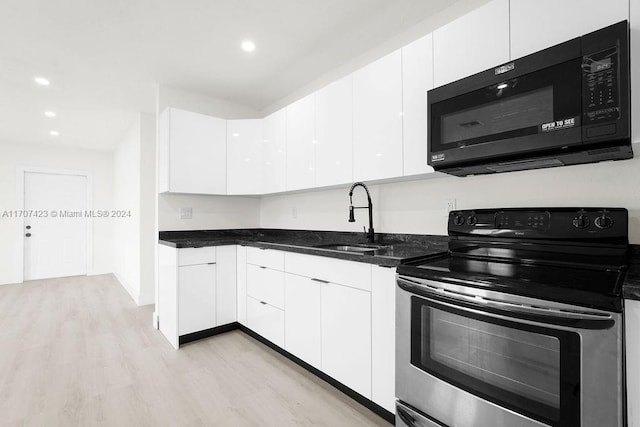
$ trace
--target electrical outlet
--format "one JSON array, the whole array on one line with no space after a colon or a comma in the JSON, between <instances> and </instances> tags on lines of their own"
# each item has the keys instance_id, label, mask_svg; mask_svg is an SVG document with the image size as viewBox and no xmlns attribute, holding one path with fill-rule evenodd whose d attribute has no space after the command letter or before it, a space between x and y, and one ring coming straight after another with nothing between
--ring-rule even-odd
<instances>
[{"instance_id":1,"label":"electrical outlet","mask_svg":"<svg viewBox=\"0 0 640 427\"><path fill-rule=\"evenodd\" d=\"M297 211L297 207L292 207L291 210L291 218L293 219L297 219L298 212Z\"/></svg>"},{"instance_id":2,"label":"electrical outlet","mask_svg":"<svg viewBox=\"0 0 640 427\"><path fill-rule=\"evenodd\" d=\"M445 202L445 207L447 218L449 213L450 212L456 210L456 199L454 198L450 199L446 199Z\"/></svg>"},{"instance_id":3,"label":"electrical outlet","mask_svg":"<svg viewBox=\"0 0 640 427\"><path fill-rule=\"evenodd\" d=\"M192 219L192 208L190 207L186 207L182 208L179 208L179 219Z\"/></svg>"}]
</instances>

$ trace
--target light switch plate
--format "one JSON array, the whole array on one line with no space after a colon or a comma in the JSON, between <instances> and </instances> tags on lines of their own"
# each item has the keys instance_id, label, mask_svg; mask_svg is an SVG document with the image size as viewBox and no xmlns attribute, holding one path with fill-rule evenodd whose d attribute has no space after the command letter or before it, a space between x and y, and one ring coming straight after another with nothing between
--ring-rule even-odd
<instances>
[{"instance_id":1,"label":"light switch plate","mask_svg":"<svg viewBox=\"0 0 640 427\"><path fill-rule=\"evenodd\" d=\"M192 208L190 207L187 207L183 208L179 208L179 219L192 219Z\"/></svg>"}]
</instances>

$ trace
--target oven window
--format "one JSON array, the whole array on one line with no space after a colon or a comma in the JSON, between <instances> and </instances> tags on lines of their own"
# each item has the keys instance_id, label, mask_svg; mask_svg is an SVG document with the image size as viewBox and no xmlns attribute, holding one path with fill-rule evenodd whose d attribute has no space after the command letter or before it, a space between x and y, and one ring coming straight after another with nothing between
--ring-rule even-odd
<instances>
[{"instance_id":1,"label":"oven window","mask_svg":"<svg viewBox=\"0 0 640 427\"><path fill-rule=\"evenodd\" d=\"M500 319L443 305L412 296L411 361L413 365L451 384L492 402L553 426L579 426L580 339L577 333Z\"/></svg>"},{"instance_id":2,"label":"oven window","mask_svg":"<svg viewBox=\"0 0 640 427\"><path fill-rule=\"evenodd\" d=\"M422 363L426 365L432 360L486 383L539 402L557 409L560 407L560 344L558 338L510 328L464 317L443 311L422 306L423 331L429 328L428 340L423 341Z\"/></svg>"}]
</instances>

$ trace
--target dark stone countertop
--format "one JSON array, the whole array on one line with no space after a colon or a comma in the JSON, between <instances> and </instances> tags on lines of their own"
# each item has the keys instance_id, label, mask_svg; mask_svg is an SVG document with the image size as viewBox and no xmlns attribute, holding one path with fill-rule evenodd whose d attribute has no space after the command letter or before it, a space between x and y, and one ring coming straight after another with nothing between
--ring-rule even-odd
<instances>
[{"instance_id":1,"label":"dark stone countertop","mask_svg":"<svg viewBox=\"0 0 640 427\"><path fill-rule=\"evenodd\" d=\"M333 244L367 244L364 233L298 230L268 229L234 229L229 230L167 231L159 232L159 244L180 248L231 245L235 244L322 256L393 267L401 263L415 260L448 250L448 236L376 233L376 244L388 246L377 251L375 255L363 254L319 248L318 246Z\"/></svg>"},{"instance_id":2,"label":"dark stone countertop","mask_svg":"<svg viewBox=\"0 0 640 427\"><path fill-rule=\"evenodd\" d=\"M631 245L628 268L623 285L622 291L624 299L640 300L640 245Z\"/></svg>"},{"instance_id":3,"label":"dark stone countertop","mask_svg":"<svg viewBox=\"0 0 640 427\"><path fill-rule=\"evenodd\" d=\"M331 244L361 244L367 242L364 233L298 230L268 229L233 229L229 230L165 231L159 233L159 243L165 245L177 248L231 245L235 244L322 256L392 267L400 264L443 252L448 250L448 236L376 233L376 243L390 246L375 255L368 255L318 248L317 246ZM622 288L622 295L624 299L640 300L640 245L630 245L630 254L628 268Z\"/></svg>"}]
</instances>

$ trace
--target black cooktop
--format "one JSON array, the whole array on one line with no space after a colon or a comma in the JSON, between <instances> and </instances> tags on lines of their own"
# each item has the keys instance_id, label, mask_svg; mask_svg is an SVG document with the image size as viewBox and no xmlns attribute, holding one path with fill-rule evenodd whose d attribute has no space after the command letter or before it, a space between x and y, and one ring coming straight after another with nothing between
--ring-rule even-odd
<instances>
[{"instance_id":1,"label":"black cooktop","mask_svg":"<svg viewBox=\"0 0 640 427\"><path fill-rule=\"evenodd\" d=\"M627 264L627 213L625 209L602 208L580 209L528 209L465 210L452 212L449 217L449 252L428 259L398 266L398 274L535 297L542 299L614 311L622 311L621 291Z\"/></svg>"}]
</instances>

